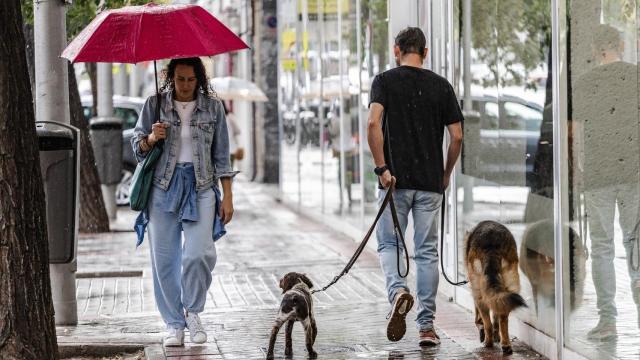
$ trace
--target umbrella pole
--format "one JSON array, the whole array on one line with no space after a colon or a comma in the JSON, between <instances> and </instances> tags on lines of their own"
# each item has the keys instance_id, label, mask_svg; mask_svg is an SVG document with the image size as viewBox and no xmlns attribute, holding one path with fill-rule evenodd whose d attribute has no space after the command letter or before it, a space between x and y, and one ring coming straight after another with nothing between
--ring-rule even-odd
<instances>
[{"instance_id":1,"label":"umbrella pole","mask_svg":"<svg viewBox=\"0 0 640 360\"><path fill-rule=\"evenodd\" d=\"M156 96L157 102L156 100L155 122L160 122L160 106L161 98L158 86L157 71L157 67L156 60L154 60L154 75L156 91Z\"/></svg>"},{"instance_id":2,"label":"umbrella pole","mask_svg":"<svg viewBox=\"0 0 640 360\"><path fill-rule=\"evenodd\" d=\"M159 95L158 81L157 78L157 67L156 60L154 60L154 75L155 82L156 94Z\"/></svg>"}]
</instances>

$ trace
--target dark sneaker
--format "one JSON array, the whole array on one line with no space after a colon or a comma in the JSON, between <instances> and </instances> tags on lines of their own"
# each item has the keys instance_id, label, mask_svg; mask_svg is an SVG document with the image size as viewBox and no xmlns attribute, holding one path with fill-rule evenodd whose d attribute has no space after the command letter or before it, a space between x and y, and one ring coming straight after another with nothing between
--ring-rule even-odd
<instances>
[{"instance_id":1,"label":"dark sneaker","mask_svg":"<svg viewBox=\"0 0 640 360\"><path fill-rule=\"evenodd\" d=\"M601 318L596 326L591 330L587 334L587 339L597 341L608 341L617 338L617 328L615 319L605 319Z\"/></svg>"},{"instance_id":2,"label":"dark sneaker","mask_svg":"<svg viewBox=\"0 0 640 360\"><path fill-rule=\"evenodd\" d=\"M390 341L399 341L404 335L406 331L406 324L405 319L407 314L411 309L414 302L413 298L406 290L402 289L397 292L393 304L392 309L387 326L387 336Z\"/></svg>"},{"instance_id":3,"label":"dark sneaker","mask_svg":"<svg viewBox=\"0 0 640 360\"><path fill-rule=\"evenodd\" d=\"M419 345L422 346L432 346L439 345L440 343L440 339L438 335L436 334L435 330L431 329L432 330L420 330L419 335Z\"/></svg>"}]
</instances>

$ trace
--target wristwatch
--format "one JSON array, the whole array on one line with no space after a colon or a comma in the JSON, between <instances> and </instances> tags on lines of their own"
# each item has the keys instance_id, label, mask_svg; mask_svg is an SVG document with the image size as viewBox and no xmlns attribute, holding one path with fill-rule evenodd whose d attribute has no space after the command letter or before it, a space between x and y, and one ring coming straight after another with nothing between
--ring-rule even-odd
<instances>
[{"instance_id":1,"label":"wristwatch","mask_svg":"<svg viewBox=\"0 0 640 360\"><path fill-rule=\"evenodd\" d=\"M383 175L385 171L389 170L388 166L386 165L384 165L380 167L375 167L374 169L374 173L378 176L379 176Z\"/></svg>"}]
</instances>

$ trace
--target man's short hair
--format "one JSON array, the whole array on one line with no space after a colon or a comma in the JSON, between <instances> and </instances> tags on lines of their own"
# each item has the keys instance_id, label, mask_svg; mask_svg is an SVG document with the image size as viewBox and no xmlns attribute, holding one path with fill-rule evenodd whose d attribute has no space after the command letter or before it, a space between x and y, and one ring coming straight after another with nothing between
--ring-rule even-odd
<instances>
[{"instance_id":1,"label":"man's short hair","mask_svg":"<svg viewBox=\"0 0 640 360\"><path fill-rule=\"evenodd\" d=\"M426 40L425 36L423 32L420 28L416 27L408 27L403 30L399 32L395 39L395 45L398 46L402 55L413 53L423 56L425 55L424 53L426 45Z\"/></svg>"},{"instance_id":2,"label":"man's short hair","mask_svg":"<svg viewBox=\"0 0 640 360\"><path fill-rule=\"evenodd\" d=\"M592 45L595 51L601 52L608 51L619 51L621 43L621 37L619 31L615 28L609 25L601 24L597 26L592 35Z\"/></svg>"}]
</instances>

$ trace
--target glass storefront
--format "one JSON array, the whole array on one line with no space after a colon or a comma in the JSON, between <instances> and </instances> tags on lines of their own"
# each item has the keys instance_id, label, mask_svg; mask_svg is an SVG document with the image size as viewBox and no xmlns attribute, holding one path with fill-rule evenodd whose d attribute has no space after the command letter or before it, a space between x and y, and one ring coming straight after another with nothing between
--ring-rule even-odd
<instances>
[{"instance_id":1,"label":"glass storefront","mask_svg":"<svg viewBox=\"0 0 640 360\"><path fill-rule=\"evenodd\" d=\"M551 57L551 13L549 0L512 0L507 7L504 1L475 1L463 2L454 16L459 19L460 29L456 31L460 38L457 42L461 60L458 92L465 116L463 149L456 178L457 216L457 239L463 239L466 232L482 220L495 220L507 226L514 236L520 250L521 294L530 306L514 314L553 338L555 332L553 238L553 179ZM459 277L466 277L463 261L463 241L458 241Z\"/></svg>"},{"instance_id":2,"label":"glass storefront","mask_svg":"<svg viewBox=\"0 0 640 360\"><path fill-rule=\"evenodd\" d=\"M566 190L571 245L565 248L565 283L570 283L571 291L565 291L565 341L568 348L594 359L612 358L637 359L640 355L638 340L640 321L640 239L638 235L640 219L640 135L638 68L639 23L637 2L632 0L571 0L567 7L568 23L567 50L569 58L567 101L568 159L568 178Z\"/></svg>"},{"instance_id":3,"label":"glass storefront","mask_svg":"<svg viewBox=\"0 0 640 360\"><path fill-rule=\"evenodd\" d=\"M366 139L369 87L374 75L390 68L390 29L420 26L426 34L430 53L424 66L446 77L454 86L465 114L463 151L447 198L451 199L445 247L445 267L460 280L466 278L463 262L463 238L481 220L495 220L507 226L515 236L520 257L521 294L530 306L513 313L530 339L547 339L532 346L551 357L580 355L590 359L637 359L640 354L638 343L640 320L640 133L638 69L640 14L638 0L450 0L446 1L326 0L284 0L278 3L280 116L282 128L281 149L281 191L284 199L330 223L339 220L352 226L358 234L370 224L376 212L377 179L372 172L373 163ZM468 288L447 289L460 304L471 306Z\"/></svg>"},{"instance_id":4,"label":"glass storefront","mask_svg":"<svg viewBox=\"0 0 640 360\"><path fill-rule=\"evenodd\" d=\"M282 164L281 189L286 200L326 218L336 218L360 230L376 210L376 197L377 179L372 172L373 162L366 140L366 125L368 110L369 84L376 74L387 69L388 39L387 0L292 0L279 2L280 67L279 72Z\"/></svg>"}]
</instances>

